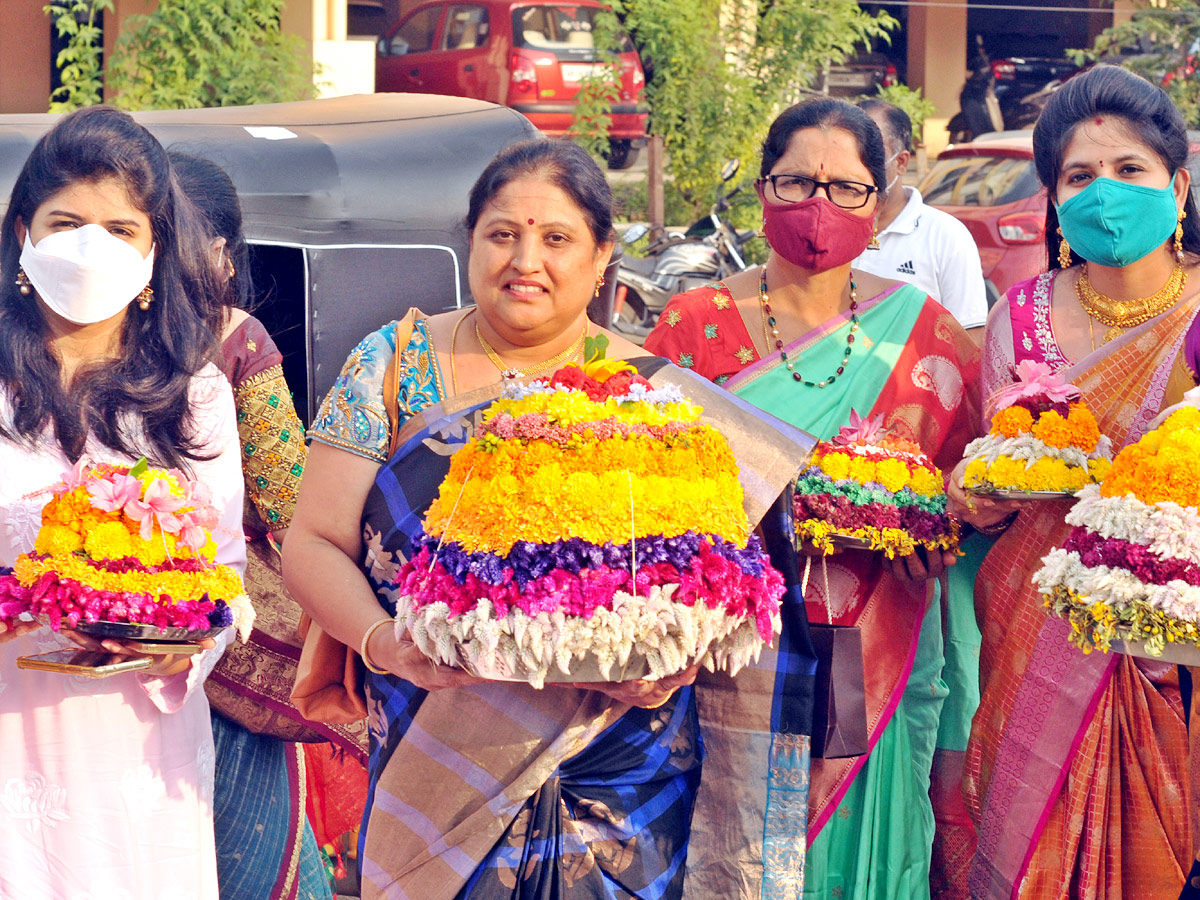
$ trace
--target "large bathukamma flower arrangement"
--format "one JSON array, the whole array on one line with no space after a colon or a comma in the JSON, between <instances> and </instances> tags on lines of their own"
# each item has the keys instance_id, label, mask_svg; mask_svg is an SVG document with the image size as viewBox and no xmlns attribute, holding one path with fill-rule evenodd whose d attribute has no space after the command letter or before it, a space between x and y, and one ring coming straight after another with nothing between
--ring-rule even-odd
<instances>
[{"instance_id":1,"label":"large bathukamma flower arrangement","mask_svg":"<svg viewBox=\"0 0 1200 900\"><path fill-rule=\"evenodd\" d=\"M818 443L809 466L800 473L794 497L794 517L798 537L829 554L849 538L884 553L890 558L912 554L916 548L953 549L958 545L959 525L948 513L942 473L916 444L888 432L882 425L882 415L867 420L851 410L850 422L831 441Z\"/></svg>"},{"instance_id":2,"label":"large bathukamma flower arrangement","mask_svg":"<svg viewBox=\"0 0 1200 900\"><path fill-rule=\"evenodd\" d=\"M1169 642L1200 647L1200 472L1200 410L1187 406L1171 415L1163 424L1120 452L1102 484L1085 487L1065 520L1074 527L1064 545L1048 554L1033 579L1051 612L1070 621L1070 641L1087 651L1096 648L1107 651L1116 639L1144 644L1149 654L1160 655Z\"/></svg>"},{"instance_id":3,"label":"large bathukamma flower arrangement","mask_svg":"<svg viewBox=\"0 0 1200 900\"><path fill-rule=\"evenodd\" d=\"M1018 382L994 393L987 406L993 410L988 434L969 443L965 450L964 488L982 494L997 492L1045 492L1071 494L1103 479L1111 462L1111 441L1101 433L1093 415L1081 399L1080 392L1041 362L1023 361L1017 368Z\"/></svg>"},{"instance_id":4,"label":"large bathukamma flower arrangement","mask_svg":"<svg viewBox=\"0 0 1200 900\"><path fill-rule=\"evenodd\" d=\"M743 512L737 463L723 435L699 420L702 409L685 400L677 385L654 387L626 363L602 359L603 346L589 342L587 366L567 365L548 378L510 386L483 413L482 424L470 442L455 453L437 498L428 510L412 556L398 574L397 635L410 634L418 649L435 661L463 667L485 677L525 680L539 687L547 681L657 679L698 663L735 672L754 658L778 630L782 577L771 567Z\"/></svg>"},{"instance_id":5,"label":"large bathukamma flower arrangement","mask_svg":"<svg viewBox=\"0 0 1200 900\"><path fill-rule=\"evenodd\" d=\"M244 640L249 634L255 614L236 570L215 563L216 544L210 533L220 519L206 487L177 471L151 467L143 459L132 467L90 463L82 458L51 491L53 496L44 506L33 552L19 555L11 571L0 575L0 621L12 622L23 614L44 617L53 629L108 623L155 626L160 629L181 629L197 635L235 624Z\"/></svg>"}]
</instances>

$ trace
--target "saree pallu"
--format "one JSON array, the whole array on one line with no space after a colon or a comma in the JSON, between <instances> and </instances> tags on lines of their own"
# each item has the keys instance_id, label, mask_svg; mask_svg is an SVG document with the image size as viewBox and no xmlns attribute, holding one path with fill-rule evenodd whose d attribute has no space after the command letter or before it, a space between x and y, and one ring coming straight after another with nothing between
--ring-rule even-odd
<instances>
[{"instance_id":1,"label":"saree pallu","mask_svg":"<svg viewBox=\"0 0 1200 900\"><path fill-rule=\"evenodd\" d=\"M523 683L485 683L474 687L427 692L392 676L369 675L366 685L371 737L370 785L359 853L364 898L554 900L560 897L674 899L681 895L689 825L702 757L692 688L681 689L659 710L634 709L599 692L552 685L538 691ZM395 613L394 578L449 467L451 453L468 440L496 389L491 387L436 404L410 416L400 432L398 450L379 473L364 508L365 571L384 609ZM803 435L722 394L694 375L667 367L661 360L639 359L633 364L655 384L675 383L705 409L705 419L725 434L738 458L747 514L757 522L795 473L795 461L812 442Z\"/></svg>"},{"instance_id":2,"label":"saree pallu","mask_svg":"<svg viewBox=\"0 0 1200 900\"><path fill-rule=\"evenodd\" d=\"M924 590L913 591L890 576L877 554L849 550L827 560L828 598L822 573L813 573L806 598L809 621L825 622L827 600L838 624L856 624L863 630L870 754L851 760L809 760L807 736L791 736L780 722L780 708L788 694L788 653L771 653L733 679L701 673L696 689L707 758L694 820L686 894L690 898L927 898L933 823L928 794L933 743L943 698L940 605ZM851 408L868 415L883 413L886 426L917 443L947 471L959 459L978 415L978 351L950 314L912 286L897 287L859 304L859 334L846 374L827 391L800 388L777 358L757 362L731 377L724 386L744 400L826 439L848 421ZM844 314L796 340L785 349L809 377L835 370L846 348ZM786 623L781 649L789 640Z\"/></svg>"},{"instance_id":3,"label":"saree pallu","mask_svg":"<svg viewBox=\"0 0 1200 900\"><path fill-rule=\"evenodd\" d=\"M971 896L978 898L1176 898L1192 858L1191 832L1192 798L1188 768L1188 738L1175 667L1115 654L1083 653L1068 643L1068 623L1047 613L1030 579L1042 556L1063 542L1071 528L1064 521L1070 501L1029 504L998 542L981 567L975 600L982 629L981 667L982 697L968 748L964 789L978 829L978 845L970 876ZM1138 439L1161 408L1176 402L1192 381L1179 360L1180 346L1197 307L1195 299L1129 332L1061 372L1077 387L1116 449Z\"/></svg>"}]
</instances>

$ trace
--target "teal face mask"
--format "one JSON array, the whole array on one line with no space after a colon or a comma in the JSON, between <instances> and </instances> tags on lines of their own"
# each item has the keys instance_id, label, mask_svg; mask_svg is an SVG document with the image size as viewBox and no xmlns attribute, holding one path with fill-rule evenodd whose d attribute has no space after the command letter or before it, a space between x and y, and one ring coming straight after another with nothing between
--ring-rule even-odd
<instances>
[{"instance_id":1,"label":"teal face mask","mask_svg":"<svg viewBox=\"0 0 1200 900\"><path fill-rule=\"evenodd\" d=\"M1178 222L1178 211L1173 190L1175 181L1173 175L1170 185L1161 189L1132 184L1103 177L1097 178L1082 191L1056 207L1062 234L1074 252L1085 260L1107 267L1120 268L1141 259L1159 247L1171 237Z\"/></svg>"}]
</instances>

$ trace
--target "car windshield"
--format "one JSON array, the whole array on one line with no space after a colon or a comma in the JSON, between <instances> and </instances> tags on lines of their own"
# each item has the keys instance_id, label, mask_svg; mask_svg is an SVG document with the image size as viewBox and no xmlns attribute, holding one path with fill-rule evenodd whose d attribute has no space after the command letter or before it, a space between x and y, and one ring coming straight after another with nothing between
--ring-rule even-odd
<instances>
[{"instance_id":1,"label":"car windshield","mask_svg":"<svg viewBox=\"0 0 1200 900\"><path fill-rule=\"evenodd\" d=\"M1033 196L1040 188L1032 160L1018 157L980 156L962 156L939 160L930 171L921 187L922 198L930 205L958 206L995 206L1015 202Z\"/></svg>"},{"instance_id":2,"label":"car windshield","mask_svg":"<svg viewBox=\"0 0 1200 900\"><path fill-rule=\"evenodd\" d=\"M594 52L593 25L596 15L603 11L601 7L579 6L568 4L540 4L532 6L518 7L512 12L514 44L518 47L552 52L559 56L589 56ZM619 52L629 52L634 49L628 37L622 33L619 37Z\"/></svg>"}]
</instances>

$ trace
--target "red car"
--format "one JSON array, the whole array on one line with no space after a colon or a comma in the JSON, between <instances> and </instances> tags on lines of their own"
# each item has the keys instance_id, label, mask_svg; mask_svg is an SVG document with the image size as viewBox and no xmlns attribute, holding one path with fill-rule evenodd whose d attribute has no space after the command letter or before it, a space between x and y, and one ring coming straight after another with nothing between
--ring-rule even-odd
<instances>
[{"instance_id":1,"label":"red car","mask_svg":"<svg viewBox=\"0 0 1200 900\"><path fill-rule=\"evenodd\" d=\"M525 115L543 134L564 135L572 125L581 80L601 65L612 65L620 94L611 111L609 167L616 169L631 166L645 140L648 109L642 100L645 78L638 54L627 36L622 34L620 51L608 60L599 60L594 49L592 29L596 14L608 8L595 0L548 2L544 0L479 0L470 4L430 0L417 6L379 40L376 65L376 91L434 93L474 98L508 106Z\"/></svg>"},{"instance_id":2,"label":"red car","mask_svg":"<svg viewBox=\"0 0 1200 900\"><path fill-rule=\"evenodd\" d=\"M967 226L979 249L990 307L1012 284L1046 271L1048 265L1044 242L1047 196L1037 177L1033 161L1032 130L989 134L972 142L952 145L940 155L918 187L925 202L953 215ZM1194 185L1200 183L1200 132L1189 131L1189 164Z\"/></svg>"},{"instance_id":3,"label":"red car","mask_svg":"<svg viewBox=\"0 0 1200 900\"><path fill-rule=\"evenodd\" d=\"M1000 133L968 143L952 145L943 152L917 188L926 203L950 213L965 224L978 246L988 292L989 306L1012 284L1045 271L1047 264L1044 243L1046 195L1039 182L1034 168L1031 131Z\"/></svg>"}]
</instances>

